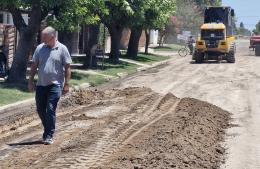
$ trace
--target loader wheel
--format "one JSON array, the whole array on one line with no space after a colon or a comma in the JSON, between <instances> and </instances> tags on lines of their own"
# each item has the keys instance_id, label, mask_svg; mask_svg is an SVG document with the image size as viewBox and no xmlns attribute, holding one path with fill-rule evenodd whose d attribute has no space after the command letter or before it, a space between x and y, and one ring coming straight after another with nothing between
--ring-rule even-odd
<instances>
[{"instance_id":1,"label":"loader wheel","mask_svg":"<svg viewBox=\"0 0 260 169\"><path fill-rule=\"evenodd\" d=\"M204 58L203 59L204 55L203 53L195 52L194 54L195 62L198 63L202 63Z\"/></svg>"},{"instance_id":2,"label":"loader wheel","mask_svg":"<svg viewBox=\"0 0 260 169\"><path fill-rule=\"evenodd\" d=\"M229 54L227 56L227 62L230 63L235 63L235 56L233 51L229 52Z\"/></svg>"},{"instance_id":3,"label":"loader wheel","mask_svg":"<svg viewBox=\"0 0 260 169\"><path fill-rule=\"evenodd\" d=\"M255 50L255 54L256 56L260 56L260 44L256 44Z\"/></svg>"}]
</instances>

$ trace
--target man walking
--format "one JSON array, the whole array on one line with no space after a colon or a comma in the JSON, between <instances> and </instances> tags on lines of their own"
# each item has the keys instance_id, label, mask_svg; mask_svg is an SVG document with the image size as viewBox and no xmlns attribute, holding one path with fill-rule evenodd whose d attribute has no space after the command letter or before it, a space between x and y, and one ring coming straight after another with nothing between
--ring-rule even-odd
<instances>
[{"instance_id":1,"label":"man walking","mask_svg":"<svg viewBox=\"0 0 260 169\"><path fill-rule=\"evenodd\" d=\"M70 65L72 61L70 55L66 46L57 41L56 36L56 30L51 27L46 27L42 32L42 44L38 45L34 53L32 61L31 70L28 86L29 91L33 93L34 87L33 81L38 67L38 80L36 86L36 95L35 95L37 111L42 123L44 128L43 139L44 144L53 144L53 135L55 130L56 114L56 110L57 104L62 94L66 94L69 90L69 82L71 74L70 69Z\"/></svg>"}]
</instances>

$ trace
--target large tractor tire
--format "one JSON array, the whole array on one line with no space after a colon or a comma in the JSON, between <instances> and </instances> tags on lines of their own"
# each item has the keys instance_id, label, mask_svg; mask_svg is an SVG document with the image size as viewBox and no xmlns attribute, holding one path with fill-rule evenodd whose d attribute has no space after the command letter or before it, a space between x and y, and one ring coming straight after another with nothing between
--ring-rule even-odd
<instances>
[{"instance_id":1,"label":"large tractor tire","mask_svg":"<svg viewBox=\"0 0 260 169\"><path fill-rule=\"evenodd\" d=\"M260 56L260 44L258 44L260 43L256 44L255 50L255 54L256 56Z\"/></svg>"},{"instance_id":2,"label":"large tractor tire","mask_svg":"<svg viewBox=\"0 0 260 169\"><path fill-rule=\"evenodd\" d=\"M196 63L202 63L204 59L204 54L199 52L194 52L194 58Z\"/></svg>"},{"instance_id":3,"label":"large tractor tire","mask_svg":"<svg viewBox=\"0 0 260 169\"><path fill-rule=\"evenodd\" d=\"M227 62L230 63L235 63L235 56L234 51L230 51L227 55Z\"/></svg>"}]
</instances>

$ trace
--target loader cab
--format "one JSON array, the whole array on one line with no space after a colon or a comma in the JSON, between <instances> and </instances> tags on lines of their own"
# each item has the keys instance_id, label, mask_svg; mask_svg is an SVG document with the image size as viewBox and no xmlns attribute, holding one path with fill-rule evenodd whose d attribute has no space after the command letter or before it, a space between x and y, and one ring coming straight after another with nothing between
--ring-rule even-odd
<instances>
[{"instance_id":1,"label":"loader cab","mask_svg":"<svg viewBox=\"0 0 260 169\"><path fill-rule=\"evenodd\" d=\"M233 19L235 15L234 10L230 7L206 7L204 13L204 23L223 23L225 25L226 29L227 36L232 36L233 34Z\"/></svg>"},{"instance_id":2,"label":"loader cab","mask_svg":"<svg viewBox=\"0 0 260 169\"><path fill-rule=\"evenodd\" d=\"M225 40L226 36L225 30L221 29L215 29L207 30L209 29L203 30L202 28L201 33L201 40Z\"/></svg>"}]
</instances>

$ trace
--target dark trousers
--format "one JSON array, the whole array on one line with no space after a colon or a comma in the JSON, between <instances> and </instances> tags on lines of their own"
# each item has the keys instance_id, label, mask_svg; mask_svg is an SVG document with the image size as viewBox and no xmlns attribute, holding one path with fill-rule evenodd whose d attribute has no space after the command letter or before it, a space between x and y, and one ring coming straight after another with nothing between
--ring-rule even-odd
<instances>
[{"instance_id":1,"label":"dark trousers","mask_svg":"<svg viewBox=\"0 0 260 169\"><path fill-rule=\"evenodd\" d=\"M52 138L55 130L56 114L56 112L57 104L60 98L62 89L60 85L52 84L54 85L44 86L37 86L36 89L36 97L35 95L37 111L40 118L42 122L42 124L44 128L43 139L48 138Z\"/></svg>"},{"instance_id":2,"label":"dark trousers","mask_svg":"<svg viewBox=\"0 0 260 169\"><path fill-rule=\"evenodd\" d=\"M190 52L191 55L193 52L193 45L191 44L188 45Z\"/></svg>"}]
</instances>

